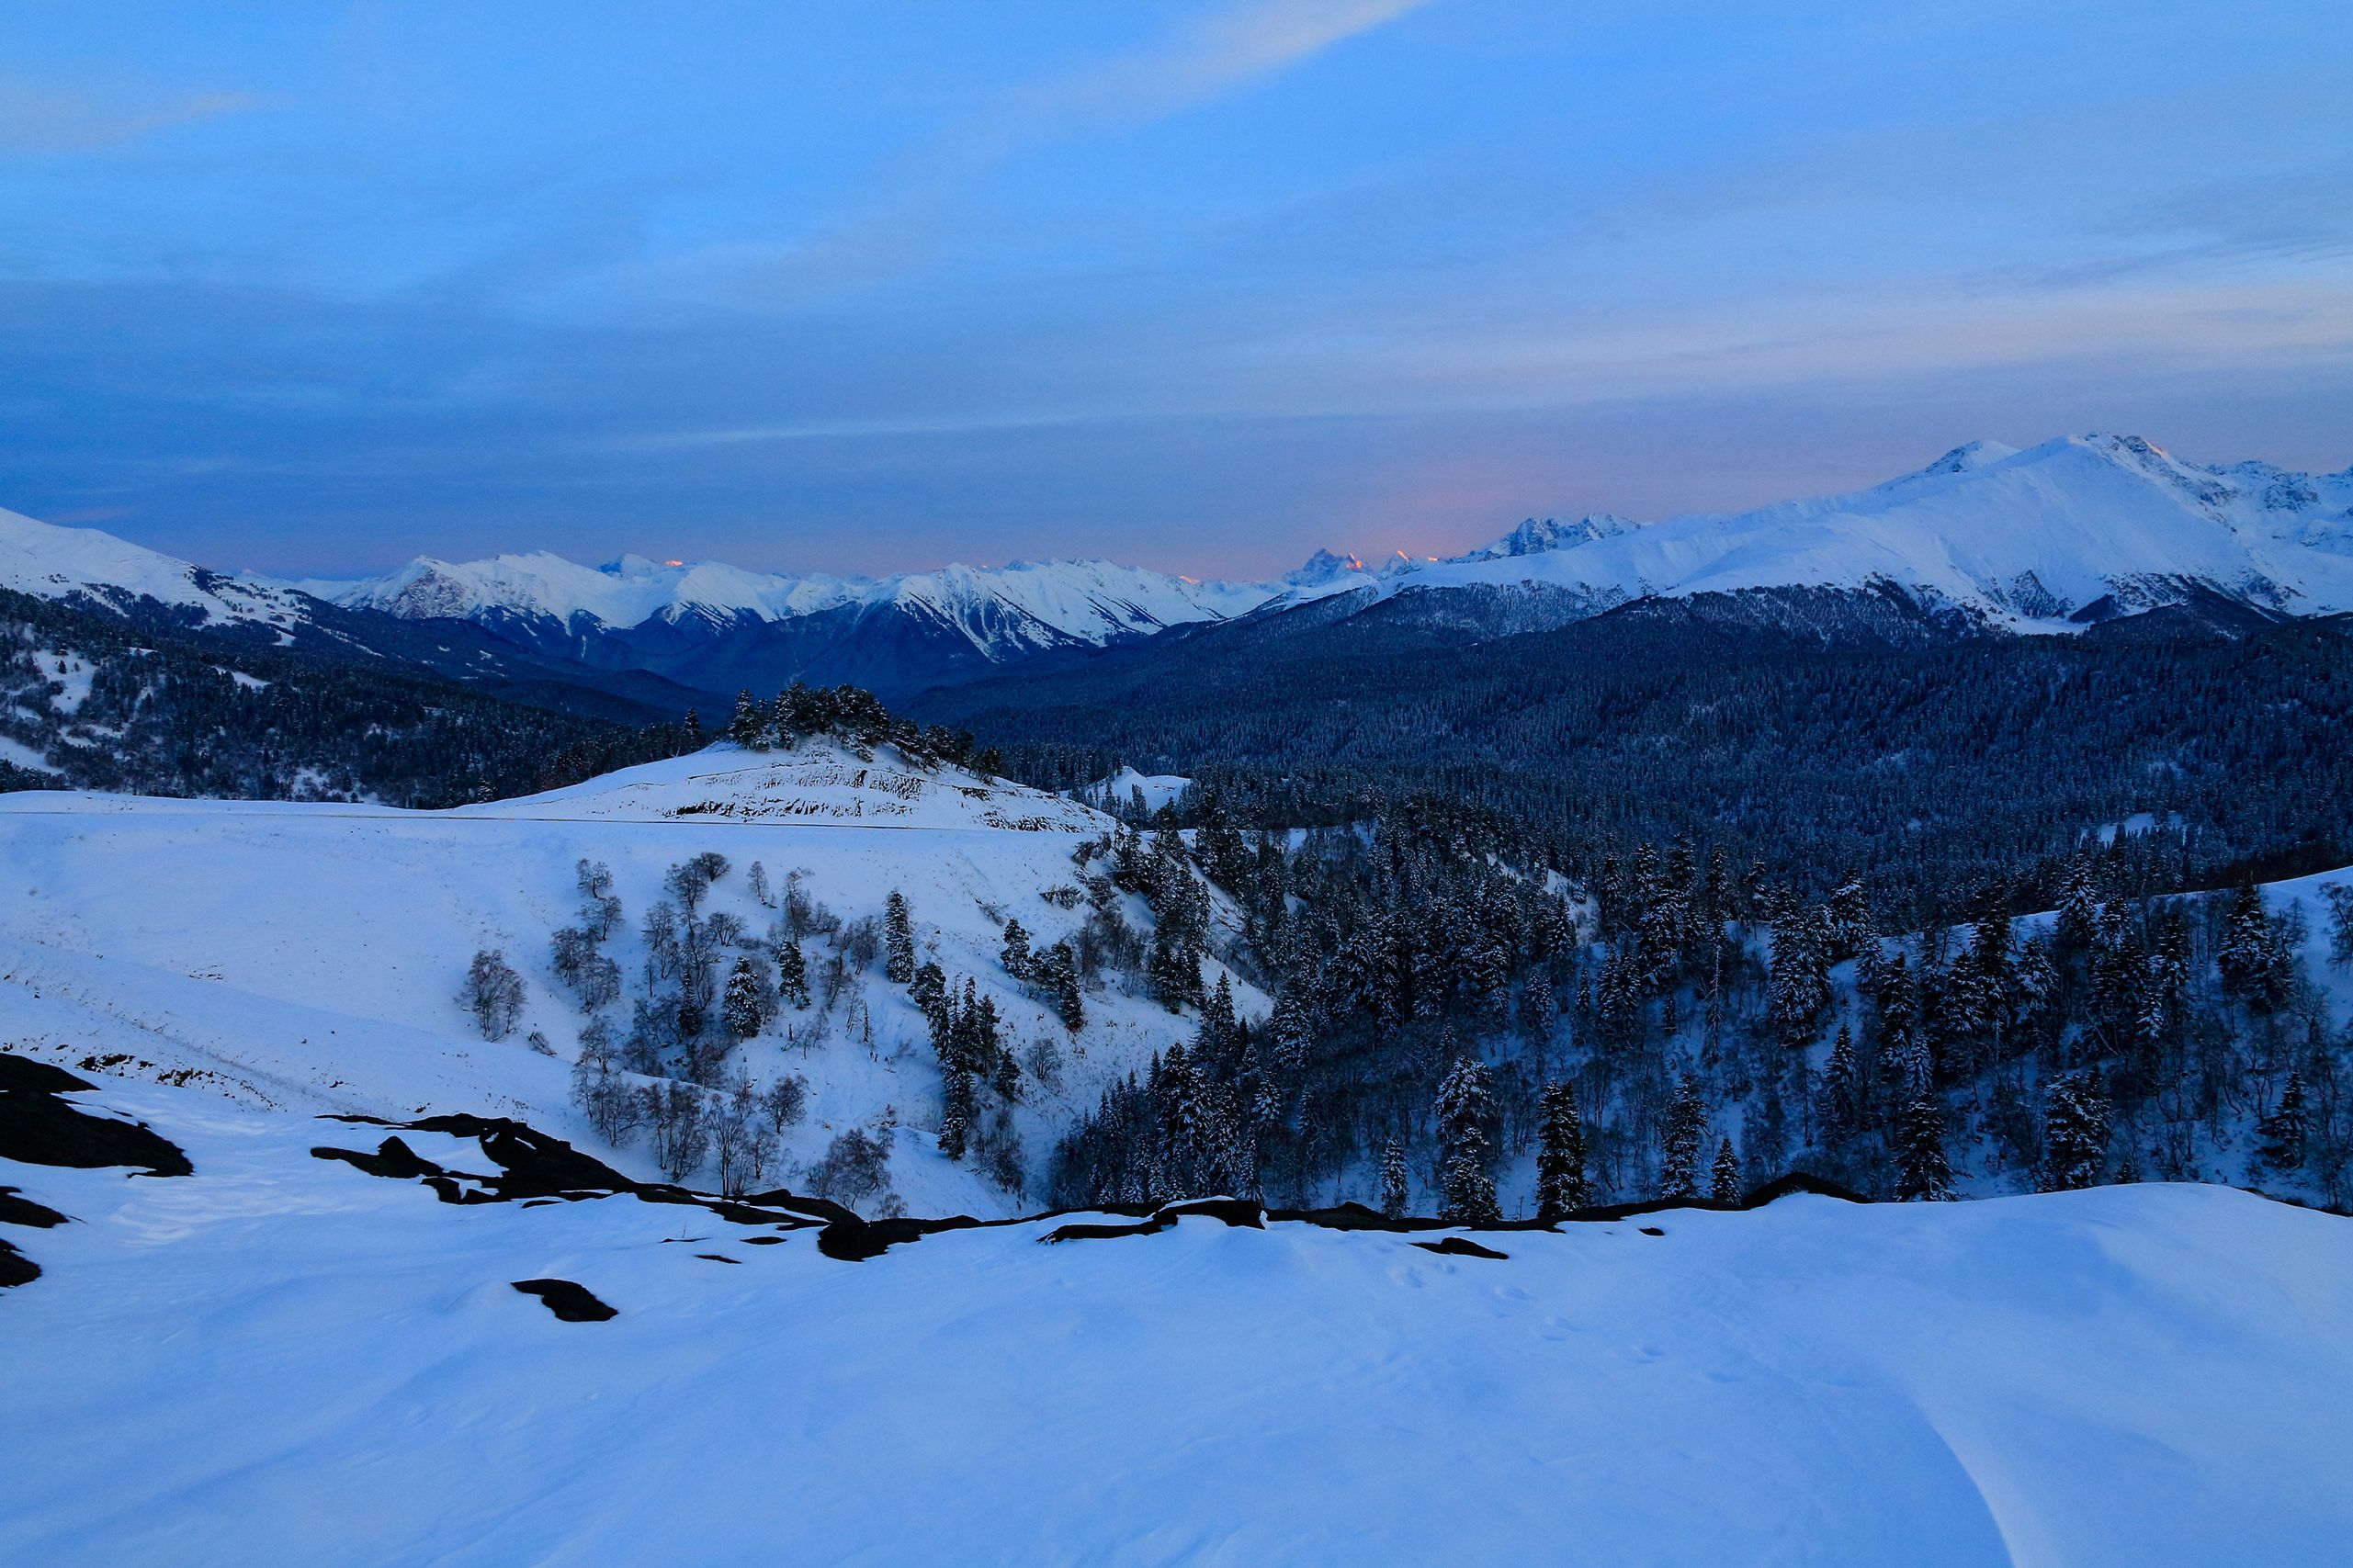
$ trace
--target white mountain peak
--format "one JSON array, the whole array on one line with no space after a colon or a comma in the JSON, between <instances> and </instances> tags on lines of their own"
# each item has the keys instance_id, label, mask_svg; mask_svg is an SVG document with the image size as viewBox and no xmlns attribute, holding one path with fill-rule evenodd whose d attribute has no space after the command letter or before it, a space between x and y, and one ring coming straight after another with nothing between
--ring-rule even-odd
<instances>
[{"instance_id":1,"label":"white mountain peak","mask_svg":"<svg viewBox=\"0 0 2353 1568\"><path fill-rule=\"evenodd\" d=\"M1954 448L1920 469L1861 491L1641 525L1610 514L1527 519L1491 544L1450 559L1394 554L1385 563L1327 548L1273 583L1206 581L1095 558L949 566L879 578L764 572L725 564L627 555L593 568L541 549L459 563L424 556L392 572L365 581L285 582L211 572L95 530L58 527L0 512L0 585L51 597L122 604L144 594L212 620L300 621L304 594L409 618L464 618L569 637L691 620L720 628L839 612L859 619L890 607L967 641L990 662L1045 647L1103 644L1179 625L1231 618L1266 604L1363 590L1386 594L1485 583L1555 588L1596 609L1635 597L1798 586L1853 589L1885 581L2011 622L2073 615L2106 600L2123 609L2169 601L2196 584L2298 614L2353 609L2353 469L2313 476L2261 462L2196 466L2136 435L2092 432L2019 449L1983 439Z\"/></svg>"}]
</instances>

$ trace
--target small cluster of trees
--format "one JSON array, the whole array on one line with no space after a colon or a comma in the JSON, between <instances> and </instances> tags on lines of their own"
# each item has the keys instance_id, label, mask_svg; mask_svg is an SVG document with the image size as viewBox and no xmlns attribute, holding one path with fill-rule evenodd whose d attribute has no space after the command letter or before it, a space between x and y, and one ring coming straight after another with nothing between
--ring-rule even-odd
<instances>
[{"instance_id":1,"label":"small cluster of trees","mask_svg":"<svg viewBox=\"0 0 2353 1568\"><path fill-rule=\"evenodd\" d=\"M782 1135L805 1115L808 1085L798 1075L783 1075L761 1091L744 1076L719 1091L676 1080L641 1079L628 1072L609 1044L608 1032L593 1030L584 1035L573 1073L572 1095L600 1135L616 1147L626 1146L641 1129L648 1134L657 1166L673 1181L683 1181L715 1157L721 1192L734 1197L760 1188L775 1166Z\"/></svg>"},{"instance_id":2,"label":"small cluster of trees","mask_svg":"<svg viewBox=\"0 0 2353 1568\"><path fill-rule=\"evenodd\" d=\"M1021 1142L1010 1112L1023 1094L1023 1068L1009 1045L996 1003L969 977L954 984L936 962L927 960L915 967L909 980L909 995L924 1016L944 1086L938 1147L950 1160L969 1160L1007 1190L1019 1194L1027 1184Z\"/></svg>"},{"instance_id":3,"label":"small cluster of trees","mask_svg":"<svg viewBox=\"0 0 2353 1568\"><path fill-rule=\"evenodd\" d=\"M810 687L797 680L769 704L761 704L748 689L740 693L727 738L754 750L790 750L808 738L823 737L838 739L864 757L886 743L917 764L941 761L986 773L998 773L1003 762L994 750L978 751L968 732L934 726L928 727L892 714L871 692L846 683L831 687Z\"/></svg>"},{"instance_id":4,"label":"small cluster of trees","mask_svg":"<svg viewBox=\"0 0 2353 1568\"><path fill-rule=\"evenodd\" d=\"M1007 974L1054 1012L1066 1030L1075 1034L1084 1024L1085 1011L1075 950L1068 941L1058 942L1041 952L1033 952L1029 934L1017 919L1008 919L1003 931L1001 961Z\"/></svg>"}]
</instances>

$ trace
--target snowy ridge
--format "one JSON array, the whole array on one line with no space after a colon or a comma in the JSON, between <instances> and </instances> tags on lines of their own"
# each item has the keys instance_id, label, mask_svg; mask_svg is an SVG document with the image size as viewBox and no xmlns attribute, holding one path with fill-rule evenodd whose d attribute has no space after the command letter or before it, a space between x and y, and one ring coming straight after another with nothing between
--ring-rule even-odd
<instances>
[{"instance_id":1,"label":"snowy ridge","mask_svg":"<svg viewBox=\"0 0 2353 1568\"><path fill-rule=\"evenodd\" d=\"M153 551L98 530L56 526L0 508L0 587L50 599L77 599L120 610L141 597L200 612L207 625L245 622L285 626L303 618L299 598L278 586L201 571L192 564Z\"/></svg>"},{"instance_id":2,"label":"snowy ridge","mask_svg":"<svg viewBox=\"0 0 2353 1568\"><path fill-rule=\"evenodd\" d=\"M720 626L740 619L782 621L849 606L865 612L895 607L959 632L991 659L1070 643L1095 645L1181 624L1227 618L1263 602L1268 591L1255 586L1200 581L1098 559L1014 563L997 569L956 565L880 579L760 573L713 562L660 563L631 556L594 570L543 552L465 563L422 558L386 577L352 582L313 581L296 585L329 602L385 611L407 618L546 621L570 631L629 629L650 622L697 619Z\"/></svg>"},{"instance_id":3,"label":"snowy ridge","mask_svg":"<svg viewBox=\"0 0 2353 1568\"><path fill-rule=\"evenodd\" d=\"M1597 609L1639 598L1796 587L1860 590L1889 582L1931 603L1965 608L1991 623L2024 627L2100 618L2176 602L2195 587L2295 615L2353 610L2353 469L2318 477L2255 463L2212 468L2185 464L2139 437L2096 434L2055 440L2019 452L1991 442L1963 446L1918 471L1860 492L1777 504L1739 514L1693 516L1618 530L1529 527L1471 555L1380 572L1337 574L1313 590L1316 594L1369 589L1379 598L1411 590L1521 584L1559 590Z\"/></svg>"}]
</instances>

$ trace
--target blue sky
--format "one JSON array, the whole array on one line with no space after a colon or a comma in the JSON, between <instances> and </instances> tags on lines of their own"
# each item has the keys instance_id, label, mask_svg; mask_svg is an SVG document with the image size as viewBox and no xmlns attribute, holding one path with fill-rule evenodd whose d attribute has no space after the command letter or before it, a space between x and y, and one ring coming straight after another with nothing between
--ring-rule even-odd
<instances>
[{"instance_id":1,"label":"blue sky","mask_svg":"<svg viewBox=\"0 0 2353 1568\"><path fill-rule=\"evenodd\" d=\"M1217 0L1214 3L258 4L26 3L0 12L0 506L96 526L215 565L323 574L506 549L718 558L762 568L877 570L1092 553L1203 574L1271 573L1321 545L1431 552L1482 541L1527 513L1707 510L1875 481L1963 441L2128 428L2199 460L2353 463L2353 21L2323 4L1587 4L1567 0Z\"/></svg>"}]
</instances>

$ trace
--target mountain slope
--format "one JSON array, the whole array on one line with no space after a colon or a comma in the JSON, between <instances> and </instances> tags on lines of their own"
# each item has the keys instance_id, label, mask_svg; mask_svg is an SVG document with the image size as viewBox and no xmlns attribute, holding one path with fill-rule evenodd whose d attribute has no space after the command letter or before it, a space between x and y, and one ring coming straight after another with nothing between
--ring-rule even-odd
<instances>
[{"instance_id":1,"label":"mountain slope","mask_svg":"<svg viewBox=\"0 0 2353 1568\"><path fill-rule=\"evenodd\" d=\"M917 1212L1007 1213L1018 1199L936 1151L941 1084L923 1015L874 960L873 935L893 889L909 899L921 949L991 1000L1016 1056L1050 1045L1054 1082L1031 1075L1012 1120L1038 1166L1074 1108L1093 1103L1107 1080L1190 1036L1193 1024L1109 979L1087 993L1085 1026L1074 1037L999 961L1004 920L1017 917L1044 950L1088 920L1072 852L1113 826L1103 815L1057 796L953 769L810 739L790 752L749 753L726 746L620 771L551 793L432 813L350 805L158 800L36 791L0 796L0 1037L28 1052L107 1056L137 1077L188 1074L250 1106L404 1116L430 1110L518 1115L651 1177L644 1142L616 1154L592 1133L572 1100L570 1067L589 1017L550 967L552 933L581 919L576 864L585 858L610 866L622 921L605 944L632 992L653 957L642 921L673 866L707 851L729 862L703 908L741 922L743 953L761 953L788 915L787 885L802 898L811 1006L786 1010L730 1061L764 1086L796 1073L809 1082L809 1119L788 1134L785 1156L801 1167L821 1158L832 1134L894 1115L892 1179ZM488 1043L457 999L471 955L498 948L524 979L524 1010L509 1038ZM631 1023L626 998L603 1010L617 1032ZM1148 931L1152 916L1131 897L1126 918ZM1265 1002L1241 983L1245 1007L1262 1013ZM525 1043L537 1030L560 1058Z\"/></svg>"}]
</instances>

